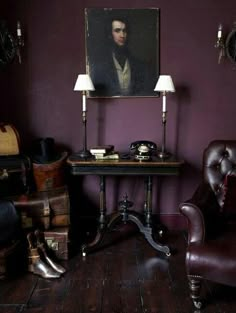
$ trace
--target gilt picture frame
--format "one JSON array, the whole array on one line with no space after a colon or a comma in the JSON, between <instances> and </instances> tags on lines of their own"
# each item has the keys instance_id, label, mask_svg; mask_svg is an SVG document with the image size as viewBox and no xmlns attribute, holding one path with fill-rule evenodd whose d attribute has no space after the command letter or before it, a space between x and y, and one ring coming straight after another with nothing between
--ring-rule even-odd
<instances>
[{"instance_id":1,"label":"gilt picture frame","mask_svg":"<svg viewBox=\"0 0 236 313\"><path fill-rule=\"evenodd\" d=\"M89 93L88 97L153 97L158 95L154 92L154 88L159 75L160 67L159 61L160 49L160 9L156 8L134 9L93 8L85 8L85 23L86 71L90 76L96 90Z\"/></svg>"}]
</instances>

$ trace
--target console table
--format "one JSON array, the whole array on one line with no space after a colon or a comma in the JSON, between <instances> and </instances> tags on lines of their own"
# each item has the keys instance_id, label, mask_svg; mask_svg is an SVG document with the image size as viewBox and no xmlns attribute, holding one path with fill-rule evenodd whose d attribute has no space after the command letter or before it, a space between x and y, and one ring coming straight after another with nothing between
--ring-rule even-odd
<instances>
[{"instance_id":1,"label":"console table","mask_svg":"<svg viewBox=\"0 0 236 313\"><path fill-rule=\"evenodd\" d=\"M114 225L121 222L125 223L129 221L135 223L141 233L143 233L146 239L153 248L170 256L171 252L169 247L155 241L153 237L152 220L152 177L158 175L178 175L181 167L184 162L177 160L172 156L163 160L157 157L153 157L150 161L141 162L133 159L107 160L78 160L75 156L71 155L67 160L71 175L98 175L100 178L100 210L99 225L95 239L90 243L82 246L82 253L84 257L89 252L100 246L105 234L109 230L111 230ZM107 216L106 211L106 176L115 176L117 175L128 176L133 175L145 177L145 203L143 213L143 215L129 209L133 204L126 198L122 201L119 202L119 211Z\"/></svg>"}]
</instances>

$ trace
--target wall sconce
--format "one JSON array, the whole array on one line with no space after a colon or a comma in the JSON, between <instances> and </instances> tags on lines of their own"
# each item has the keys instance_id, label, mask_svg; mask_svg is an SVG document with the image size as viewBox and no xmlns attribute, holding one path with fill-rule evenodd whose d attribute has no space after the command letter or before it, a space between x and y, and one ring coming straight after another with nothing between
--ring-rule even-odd
<instances>
[{"instance_id":1,"label":"wall sconce","mask_svg":"<svg viewBox=\"0 0 236 313\"><path fill-rule=\"evenodd\" d=\"M226 56L225 55L225 46L223 38L223 32L222 34L223 28L222 24L219 24L217 34L217 39L215 44L215 48L219 49L218 65L219 64L220 64L222 57Z\"/></svg>"},{"instance_id":2,"label":"wall sconce","mask_svg":"<svg viewBox=\"0 0 236 313\"><path fill-rule=\"evenodd\" d=\"M230 61L234 63L236 63L236 22L234 22L232 30L231 30L227 36L223 36L223 28L222 24L219 24L217 34L217 39L215 44L215 48L219 49L218 65L219 64L221 63L222 56L223 57L227 56Z\"/></svg>"},{"instance_id":3,"label":"wall sconce","mask_svg":"<svg viewBox=\"0 0 236 313\"><path fill-rule=\"evenodd\" d=\"M24 45L24 38L23 40L21 25L19 21L17 22L16 35L16 36L12 35L10 31L8 29L5 21L1 20L0 23L0 66L5 66L11 63L14 59L16 55L18 56L18 60L21 65L21 61L22 62L20 50Z\"/></svg>"}]
</instances>

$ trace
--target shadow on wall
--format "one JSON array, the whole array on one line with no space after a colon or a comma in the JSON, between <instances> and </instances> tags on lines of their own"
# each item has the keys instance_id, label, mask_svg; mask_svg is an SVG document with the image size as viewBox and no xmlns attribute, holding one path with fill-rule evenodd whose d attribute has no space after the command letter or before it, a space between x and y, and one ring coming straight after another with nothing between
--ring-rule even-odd
<instances>
[{"instance_id":1,"label":"shadow on wall","mask_svg":"<svg viewBox=\"0 0 236 313\"><path fill-rule=\"evenodd\" d=\"M189 129L188 122L189 124L189 122L187 118L184 117L189 116L189 113L191 101L191 96L190 87L186 85L178 85L176 86L177 94L176 92L177 98L177 105L176 124L175 136L176 136L174 143L175 141L175 146L174 150L177 157L179 156L180 144L185 141L186 131L184 130Z\"/></svg>"},{"instance_id":2,"label":"shadow on wall","mask_svg":"<svg viewBox=\"0 0 236 313\"><path fill-rule=\"evenodd\" d=\"M178 184L176 189L177 203L180 203L187 200L188 199L192 196L194 188L201 182L202 178L202 170L186 162L183 167L181 175L182 178L184 178L184 182L188 182L188 183L184 185L182 184ZM184 196L184 199L181 198Z\"/></svg>"}]
</instances>

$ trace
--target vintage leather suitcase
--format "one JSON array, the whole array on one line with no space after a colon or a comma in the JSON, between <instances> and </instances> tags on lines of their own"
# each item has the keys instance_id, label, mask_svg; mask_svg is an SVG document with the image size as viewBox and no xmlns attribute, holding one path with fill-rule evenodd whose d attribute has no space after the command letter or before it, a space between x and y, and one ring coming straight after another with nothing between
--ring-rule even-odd
<instances>
[{"instance_id":1,"label":"vintage leather suitcase","mask_svg":"<svg viewBox=\"0 0 236 313\"><path fill-rule=\"evenodd\" d=\"M53 189L53 190L42 192L46 195L48 195L50 208L50 221L51 227L60 227L69 226L70 224L70 200L68 190L66 186L61 187Z\"/></svg>"},{"instance_id":2,"label":"vintage leather suitcase","mask_svg":"<svg viewBox=\"0 0 236 313\"><path fill-rule=\"evenodd\" d=\"M24 193L30 188L30 178L31 164L30 160L27 156L23 155L17 155L13 156L0 156L0 198L2 198L11 196Z\"/></svg>"},{"instance_id":3,"label":"vintage leather suitcase","mask_svg":"<svg viewBox=\"0 0 236 313\"><path fill-rule=\"evenodd\" d=\"M55 228L50 230L44 231L44 235L45 241L50 249L56 255L54 256L60 260L68 260L72 255L72 245L70 237L70 229L69 227L66 227L62 228Z\"/></svg>"},{"instance_id":4,"label":"vintage leather suitcase","mask_svg":"<svg viewBox=\"0 0 236 313\"><path fill-rule=\"evenodd\" d=\"M25 228L31 228L48 229L51 227L62 227L70 225L70 201L68 192L67 187L61 187L49 191L32 193L32 194L20 196L13 199L13 202L16 208L20 212L22 227Z\"/></svg>"},{"instance_id":5,"label":"vintage leather suitcase","mask_svg":"<svg viewBox=\"0 0 236 313\"><path fill-rule=\"evenodd\" d=\"M0 154L1 156L5 155L9 156L10 155L18 155L20 152L20 137L18 132L16 128L11 124L6 124L1 122L0 125Z\"/></svg>"}]
</instances>

